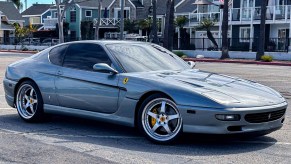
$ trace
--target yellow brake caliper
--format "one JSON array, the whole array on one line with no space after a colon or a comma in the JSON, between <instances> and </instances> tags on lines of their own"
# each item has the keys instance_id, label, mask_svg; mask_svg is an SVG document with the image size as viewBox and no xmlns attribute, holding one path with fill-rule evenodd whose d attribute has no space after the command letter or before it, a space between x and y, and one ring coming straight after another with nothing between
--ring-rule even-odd
<instances>
[{"instance_id":1,"label":"yellow brake caliper","mask_svg":"<svg viewBox=\"0 0 291 164\"><path fill-rule=\"evenodd\" d=\"M152 117L151 120L151 125L154 126L155 125L157 120L155 120L157 119ZM152 112L156 114L157 114L157 109L155 107Z\"/></svg>"}]
</instances>

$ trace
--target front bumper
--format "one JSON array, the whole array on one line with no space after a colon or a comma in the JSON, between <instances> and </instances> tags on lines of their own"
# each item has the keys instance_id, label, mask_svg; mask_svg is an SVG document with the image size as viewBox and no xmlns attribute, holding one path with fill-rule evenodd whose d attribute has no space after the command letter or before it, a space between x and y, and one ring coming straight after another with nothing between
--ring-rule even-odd
<instances>
[{"instance_id":1,"label":"front bumper","mask_svg":"<svg viewBox=\"0 0 291 164\"><path fill-rule=\"evenodd\" d=\"M6 78L4 78L3 83L5 94L5 98L8 105L12 107L15 107L15 99L14 95L15 87L17 83L17 82L10 80Z\"/></svg>"},{"instance_id":2,"label":"front bumper","mask_svg":"<svg viewBox=\"0 0 291 164\"><path fill-rule=\"evenodd\" d=\"M284 120L285 118L285 114L278 119L271 121L264 122L258 123L250 123L245 120L245 115L250 114L270 112L276 111L284 109L287 109L287 104L288 103L284 102L276 105L260 107L244 108L215 109L195 107L185 106L179 105L177 106L182 115L183 123L183 131L190 133L215 134L231 134L263 132L267 131L271 132L275 130L280 129L283 125ZM217 114L239 114L242 118L238 121L221 121L216 119L215 116Z\"/></svg>"}]
</instances>

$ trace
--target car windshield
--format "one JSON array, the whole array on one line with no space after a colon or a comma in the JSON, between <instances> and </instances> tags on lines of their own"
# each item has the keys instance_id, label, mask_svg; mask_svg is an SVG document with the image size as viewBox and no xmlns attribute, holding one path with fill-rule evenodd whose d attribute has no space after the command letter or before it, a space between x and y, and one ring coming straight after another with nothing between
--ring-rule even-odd
<instances>
[{"instance_id":1,"label":"car windshield","mask_svg":"<svg viewBox=\"0 0 291 164\"><path fill-rule=\"evenodd\" d=\"M188 69L191 67L189 65L177 56L164 48L154 44L125 44L121 43L123 44L109 44L105 46L109 49L109 50L117 59L125 70L127 72L145 72L149 71L170 70L183 70Z\"/></svg>"}]
</instances>

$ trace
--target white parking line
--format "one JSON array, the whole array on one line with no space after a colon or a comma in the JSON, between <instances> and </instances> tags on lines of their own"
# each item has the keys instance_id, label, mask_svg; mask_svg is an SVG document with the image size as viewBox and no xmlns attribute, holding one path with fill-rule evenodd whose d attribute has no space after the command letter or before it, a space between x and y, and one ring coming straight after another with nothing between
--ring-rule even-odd
<instances>
[{"instance_id":1,"label":"white parking line","mask_svg":"<svg viewBox=\"0 0 291 164\"><path fill-rule=\"evenodd\" d=\"M240 143L255 144L264 144L279 145L291 145L291 143L285 142L275 142L261 141L232 141L235 143Z\"/></svg>"},{"instance_id":2,"label":"white parking line","mask_svg":"<svg viewBox=\"0 0 291 164\"><path fill-rule=\"evenodd\" d=\"M0 108L0 110L9 110L14 108Z\"/></svg>"}]
</instances>

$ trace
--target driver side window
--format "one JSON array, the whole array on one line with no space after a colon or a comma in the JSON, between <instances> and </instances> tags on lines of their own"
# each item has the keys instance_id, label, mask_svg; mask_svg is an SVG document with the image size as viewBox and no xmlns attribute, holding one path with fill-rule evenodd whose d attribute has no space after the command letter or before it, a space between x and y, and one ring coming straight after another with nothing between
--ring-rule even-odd
<instances>
[{"instance_id":1,"label":"driver side window","mask_svg":"<svg viewBox=\"0 0 291 164\"><path fill-rule=\"evenodd\" d=\"M109 67L112 63L107 54L101 46L96 44L88 43L77 43L75 44L71 44L68 48L64 59L63 66L66 67L83 70L89 71L93 71L93 65L99 63L105 63L109 65Z\"/></svg>"}]
</instances>

